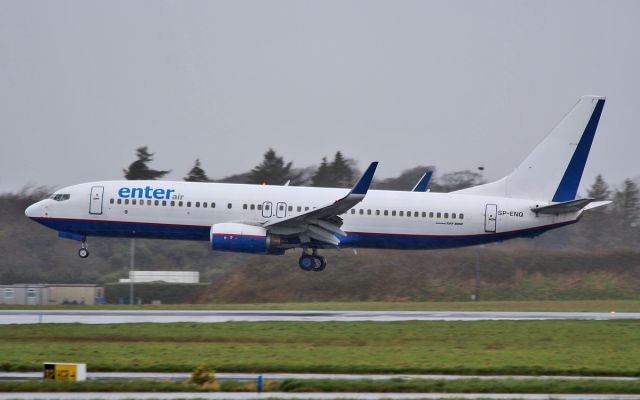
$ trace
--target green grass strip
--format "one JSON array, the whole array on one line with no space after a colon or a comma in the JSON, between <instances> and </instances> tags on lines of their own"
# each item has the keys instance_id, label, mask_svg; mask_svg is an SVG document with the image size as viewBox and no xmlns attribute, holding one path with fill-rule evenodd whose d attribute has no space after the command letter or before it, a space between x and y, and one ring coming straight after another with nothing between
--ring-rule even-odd
<instances>
[{"instance_id":1,"label":"green grass strip","mask_svg":"<svg viewBox=\"0 0 640 400\"><path fill-rule=\"evenodd\" d=\"M409 373L563 375L607 375L640 376L640 320L576 321L552 321L467 321L455 322L433 321L383 322L274 322L202 324L195 323L94 325L72 324L0 325L0 369L8 371L31 371L40 369L43 361L86 362L90 371L190 371L199 363L221 372Z\"/></svg>"}]
</instances>

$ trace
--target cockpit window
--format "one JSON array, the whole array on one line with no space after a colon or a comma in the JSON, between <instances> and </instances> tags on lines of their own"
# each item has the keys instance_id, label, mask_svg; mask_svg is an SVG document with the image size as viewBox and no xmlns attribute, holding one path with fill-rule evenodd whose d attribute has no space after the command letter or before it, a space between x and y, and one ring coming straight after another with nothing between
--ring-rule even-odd
<instances>
[{"instance_id":1,"label":"cockpit window","mask_svg":"<svg viewBox=\"0 0 640 400\"><path fill-rule=\"evenodd\" d=\"M69 200L70 198L70 194L53 194L50 198L56 201L62 201Z\"/></svg>"}]
</instances>

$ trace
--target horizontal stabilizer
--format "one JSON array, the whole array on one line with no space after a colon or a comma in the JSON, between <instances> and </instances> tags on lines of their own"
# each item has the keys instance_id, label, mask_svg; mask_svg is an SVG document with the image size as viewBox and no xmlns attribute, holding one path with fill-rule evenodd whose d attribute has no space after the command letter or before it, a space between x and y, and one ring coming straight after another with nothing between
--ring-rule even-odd
<instances>
[{"instance_id":1,"label":"horizontal stabilizer","mask_svg":"<svg viewBox=\"0 0 640 400\"><path fill-rule=\"evenodd\" d=\"M594 209L599 207L608 205L612 203L612 201L596 201L589 203L584 209L585 211L588 210Z\"/></svg>"},{"instance_id":2,"label":"horizontal stabilizer","mask_svg":"<svg viewBox=\"0 0 640 400\"><path fill-rule=\"evenodd\" d=\"M589 204L594 202L596 200L589 198L581 199L567 201L546 206L538 207L534 207L530 209L537 214L550 214L554 215L557 214L570 213L577 212L588 206Z\"/></svg>"}]
</instances>

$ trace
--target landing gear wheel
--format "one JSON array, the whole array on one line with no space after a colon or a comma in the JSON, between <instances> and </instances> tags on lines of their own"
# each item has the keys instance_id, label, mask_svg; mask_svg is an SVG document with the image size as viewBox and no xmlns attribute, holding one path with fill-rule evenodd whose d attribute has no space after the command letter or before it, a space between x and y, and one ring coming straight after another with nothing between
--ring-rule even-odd
<instances>
[{"instance_id":1,"label":"landing gear wheel","mask_svg":"<svg viewBox=\"0 0 640 400\"><path fill-rule=\"evenodd\" d=\"M302 270L306 271L310 271L315 269L317 265L317 263L315 257L311 255L306 254L302 254L299 260L299 265Z\"/></svg>"},{"instance_id":2,"label":"landing gear wheel","mask_svg":"<svg viewBox=\"0 0 640 400\"><path fill-rule=\"evenodd\" d=\"M78 254L80 258L87 258L89 256L89 252L87 248L83 247L79 249Z\"/></svg>"},{"instance_id":3,"label":"landing gear wheel","mask_svg":"<svg viewBox=\"0 0 640 400\"><path fill-rule=\"evenodd\" d=\"M325 268L327 264L326 258L321 256L316 255L316 256L313 257L316 259L316 265L313 269L313 271L318 272L323 271Z\"/></svg>"}]
</instances>

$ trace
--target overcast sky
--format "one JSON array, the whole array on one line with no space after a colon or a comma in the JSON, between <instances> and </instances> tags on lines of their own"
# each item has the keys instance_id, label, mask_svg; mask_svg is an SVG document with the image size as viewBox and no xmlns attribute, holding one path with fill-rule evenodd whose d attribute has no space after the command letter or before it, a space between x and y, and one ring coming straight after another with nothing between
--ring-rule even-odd
<instances>
[{"instance_id":1,"label":"overcast sky","mask_svg":"<svg viewBox=\"0 0 640 400\"><path fill-rule=\"evenodd\" d=\"M380 160L379 177L390 177L417 165L435 165L443 172L486 166L486 179L496 179L509 173L564 115L582 94L607 95L607 102L582 182L585 189L599 172L612 183L640 175L638 164L640 105L640 1L450 1L83 1L0 1L0 11L0 192L16 191L28 184L65 185L102 179L122 179L122 170L134 160L134 149L145 144L157 155L152 167L174 170L168 178L181 180L198 156L209 176L217 178L251 169L270 146L299 168L314 164L338 150L359 161L360 169L372 160Z\"/></svg>"}]
</instances>

